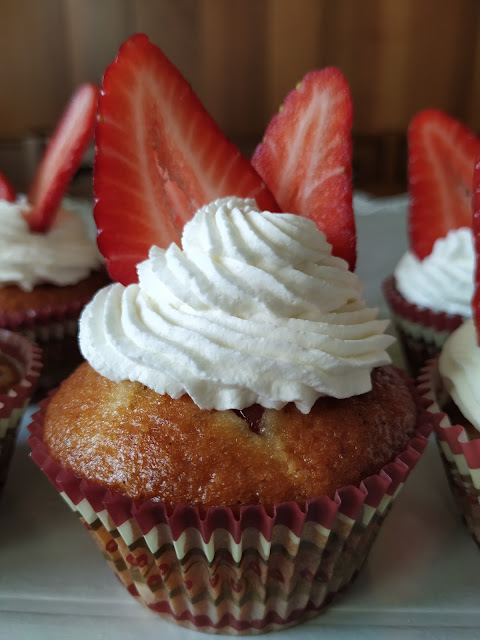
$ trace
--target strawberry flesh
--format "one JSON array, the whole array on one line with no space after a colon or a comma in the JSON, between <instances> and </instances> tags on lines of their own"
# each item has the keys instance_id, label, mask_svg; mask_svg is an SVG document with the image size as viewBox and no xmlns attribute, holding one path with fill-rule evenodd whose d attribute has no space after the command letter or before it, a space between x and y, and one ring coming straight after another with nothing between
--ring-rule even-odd
<instances>
[{"instance_id":1,"label":"strawberry flesh","mask_svg":"<svg viewBox=\"0 0 480 640\"><path fill-rule=\"evenodd\" d=\"M412 119L408 132L408 173L410 206L409 210L408 231L411 249L421 261L430 254L436 239L445 237L450 230L462 227L470 227L472 223L472 178L475 155L480 149L478 138L470 129L450 116L438 110L429 109L421 112Z\"/></svg>"},{"instance_id":2,"label":"strawberry flesh","mask_svg":"<svg viewBox=\"0 0 480 640\"><path fill-rule=\"evenodd\" d=\"M11 184L4 175L0 171L0 200L5 200L9 202L14 202L16 199L16 192Z\"/></svg>"},{"instance_id":3,"label":"strawberry flesh","mask_svg":"<svg viewBox=\"0 0 480 640\"><path fill-rule=\"evenodd\" d=\"M31 210L24 214L31 231L38 232L46 232L53 223L58 208L72 178L77 169L88 146L93 137L94 131L99 90L95 85L87 83L81 86L76 90L56 127L48 144L46 150L38 167L28 194L28 200L31 206Z\"/></svg>"},{"instance_id":4,"label":"strawberry flesh","mask_svg":"<svg viewBox=\"0 0 480 640\"><path fill-rule=\"evenodd\" d=\"M116 59L105 71L99 106L99 121L95 132L96 152L94 167L95 218L98 230L98 244L112 278L124 284L137 282L136 265L147 257L152 244L165 248L173 242L180 243L182 227L201 206L217 198L232 195L255 198L261 209L278 211L278 205L250 163L226 137L205 109L182 75L157 47L144 34L135 34L123 44Z\"/></svg>"},{"instance_id":5,"label":"strawberry flesh","mask_svg":"<svg viewBox=\"0 0 480 640\"><path fill-rule=\"evenodd\" d=\"M480 152L475 159L473 178L473 195L472 199L473 217L473 234L476 258L475 277L475 287L472 305L473 317L476 329L478 343L480 347Z\"/></svg>"},{"instance_id":6,"label":"strawberry flesh","mask_svg":"<svg viewBox=\"0 0 480 640\"><path fill-rule=\"evenodd\" d=\"M333 247L333 254L346 260L351 270L355 269L356 256L356 235L352 201L352 174L351 163L352 149L351 132L353 116L352 101L348 84L342 73L337 68L329 67L324 69L308 72L298 87L287 95L281 111L274 116L267 127L263 141L257 147L252 158L252 164L263 179L279 204L281 210L303 215L315 221Z\"/></svg>"}]
</instances>

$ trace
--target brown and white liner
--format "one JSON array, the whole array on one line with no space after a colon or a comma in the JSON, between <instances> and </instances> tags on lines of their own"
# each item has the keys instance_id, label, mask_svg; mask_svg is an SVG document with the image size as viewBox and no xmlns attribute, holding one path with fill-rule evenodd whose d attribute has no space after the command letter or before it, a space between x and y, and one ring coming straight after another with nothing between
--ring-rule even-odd
<instances>
[{"instance_id":1,"label":"brown and white liner","mask_svg":"<svg viewBox=\"0 0 480 640\"><path fill-rule=\"evenodd\" d=\"M21 380L5 393L0 393L0 492L4 484L15 444L18 427L21 417L33 394L41 369L41 351L38 346L25 337L4 329L0 329L0 352L14 362L22 373Z\"/></svg>"},{"instance_id":2,"label":"brown and white liner","mask_svg":"<svg viewBox=\"0 0 480 640\"><path fill-rule=\"evenodd\" d=\"M393 321L407 361L411 375L416 378L425 362L438 354L449 335L465 321L464 317L460 315L434 311L407 301L396 288L395 277L392 275L385 280L382 285L383 293L391 311Z\"/></svg>"},{"instance_id":3,"label":"brown and white liner","mask_svg":"<svg viewBox=\"0 0 480 640\"><path fill-rule=\"evenodd\" d=\"M348 486L339 490L333 499L326 496L317 497L302 505L295 503L276 504L270 508L258 505L233 508L211 507L205 510L182 505L171 507L152 500L140 504L118 493L113 493L66 470L50 457L43 441L43 419L48 400L44 401L30 426L32 457L87 527L110 565L131 594L145 606L169 620L194 629L213 633L256 634L290 626L317 614L351 582L364 562L383 520L425 447L431 429L430 418L418 398L419 414L417 428L406 449L377 474L365 479L358 487Z\"/></svg>"},{"instance_id":4,"label":"brown and white liner","mask_svg":"<svg viewBox=\"0 0 480 640\"><path fill-rule=\"evenodd\" d=\"M9 313L0 310L0 327L20 333L35 342L41 347L43 355L43 369L37 387L37 399L44 398L48 391L54 388L78 366L82 360L78 345L78 320L81 312L86 303L92 298L92 296L55 306L45 306L40 309Z\"/></svg>"},{"instance_id":5,"label":"brown and white liner","mask_svg":"<svg viewBox=\"0 0 480 640\"><path fill-rule=\"evenodd\" d=\"M440 409L439 402L439 397L442 387L438 366L438 357L431 360L426 364L419 377L418 382L419 393L428 400L427 410L432 413L434 430L450 486L460 512L476 543L480 546L480 439L470 439L464 427L458 424L452 424L447 414Z\"/></svg>"}]
</instances>

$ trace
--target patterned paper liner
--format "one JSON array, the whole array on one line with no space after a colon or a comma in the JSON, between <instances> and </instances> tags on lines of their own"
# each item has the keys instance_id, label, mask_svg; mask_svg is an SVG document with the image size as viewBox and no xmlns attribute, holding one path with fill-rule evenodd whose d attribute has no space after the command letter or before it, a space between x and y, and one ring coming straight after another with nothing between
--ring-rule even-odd
<instances>
[{"instance_id":1,"label":"patterned paper liner","mask_svg":"<svg viewBox=\"0 0 480 640\"><path fill-rule=\"evenodd\" d=\"M447 414L440 409L438 399L442 384L438 368L438 358L434 358L425 365L418 379L419 391L429 402L427 408L433 415L434 419L433 426L446 474L460 513L473 537L476 543L480 546L480 439L470 439L464 427L458 424L453 424Z\"/></svg>"},{"instance_id":2,"label":"patterned paper liner","mask_svg":"<svg viewBox=\"0 0 480 640\"><path fill-rule=\"evenodd\" d=\"M132 595L150 609L171 621L205 632L237 634L255 634L289 626L316 615L351 582L364 562L385 516L424 449L431 429L431 418L411 385L418 404L418 424L407 448L376 475L366 478L358 488L351 486L340 489L334 499L324 496L310 500L303 506L293 503L278 504L268 509L260 505L232 508L209 508L203 512L196 508L180 505L171 508L152 500L139 504L118 493L113 493L66 470L49 456L43 441L43 422L48 399L42 403L30 426L32 457L88 528L111 567Z\"/></svg>"},{"instance_id":3,"label":"patterned paper liner","mask_svg":"<svg viewBox=\"0 0 480 640\"><path fill-rule=\"evenodd\" d=\"M45 306L40 309L21 312L8 313L0 310L0 327L18 332L35 342L41 347L43 356L43 367L34 400L43 399L49 390L54 388L74 370L81 362L82 358L78 345L78 319L83 308L90 300L92 296L87 296L77 300L55 306Z\"/></svg>"},{"instance_id":4,"label":"patterned paper liner","mask_svg":"<svg viewBox=\"0 0 480 640\"><path fill-rule=\"evenodd\" d=\"M384 295L392 313L392 318L409 367L410 374L416 378L425 362L438 354L447 338L453 331L465 321L464 316L434 311L407 301L396 288L395 277L392 275L385 280L382 285Z\"/></svg>"},{"instance_id":5,"label":"patterned paper liner","mask_svg":"<svg viewBox=\"0 0 480 640\"><path fill-rule=\"evenodd\" d=\"M32 395L41 370L41 352L39 347L23 336L0 328L0 352L8 357L18 364L22 372L22 379L6 393L0 393L0 493L5 482L15 443L18 426L24 410Z\"/></svg>"}]
</instances>

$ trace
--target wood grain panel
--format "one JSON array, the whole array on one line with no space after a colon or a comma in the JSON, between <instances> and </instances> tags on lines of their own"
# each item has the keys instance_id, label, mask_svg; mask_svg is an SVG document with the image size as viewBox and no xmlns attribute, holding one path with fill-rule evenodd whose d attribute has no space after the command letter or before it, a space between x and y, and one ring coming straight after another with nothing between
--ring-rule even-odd
<instances>
[{"instance_id":1,"label":"wood grain panel","mask_svg":"<svg viewBox=\"0 0 480 640\"><path fill-rule=\"evenodd\" d=\"M267 3L256 0L205 0L202 5L203 10L200 24L203 54L202 59L200 83L200 94L205 105L224 131L237 140L253 136L258 137L258 132L263 130L264 121L265 79L267 71L265 65L265 27Z\"/></svg>"},{"instance_id":2,"label":"wood grain panel","mask_svg":"<svg viewBox=\"0 0 480 640\"><path fill-rule=\"evenodd\" d=\"M137 0L130 0L135 6L135 25L136 31L146 33L155 44L161 47L164 52L177 67L192 86L197 93L201 93L201 71L203 48L201 29L201 20L204 9L203 3L196 0Z\"/></svg>"},{"instance_id":3,"label":"wood grain panel","mask_svg":"<svg viewBox=\"0 0 480 640\"><path fill-rule=\"evenodd\" d=\"M402 126L401 115L404 121L410 119L414 113L423 108L432 106L441 108L462 120L466 120L467 100L470 84L479 82L480 78L472 77L476 17L480 8L476 0L424 0L420 2L411 2L410 13L409 45L406 54L408 72L408 82L405 88L405 108L393 124L397 127Z\"/></svg>"},{"instance_id":4,"label":"wood grain panel","mask_svg":"<svg viewBox=\"0 0 480 640\"><path fill-rule=\"evenodd\" d=\"M472 58L475 35L475 24L479 5L473 0L401 0L361 0L337 0L336 4L328 3L326 17L329 27L325 32L328 62L339 66L344 72L351 86L355 109L355 130L364 133L382 133L405 130L408 122L415 112L428 106L443 108L458 117L465 117L466 88L479 80L472 78Z\"/></svg>"},{"instance_id":5,"label":"wood grain panel","mask_svg":"<svg viewBox=\"0 0 480 640\"><path fill-rule=\"evenodd\" d=\"M325 12L329 0L297 0L293 2L289 0L269 0L265 39L267 43L265 88L266 92L266 112L265 117L269 119L279 108L288 92L293 89L296 85L309 70L328 65L327 59L324 32L326 28Z\"/></svg>"},{"instance_id":6,"label":"wood grain panel","mask_svg":"<svg viewBox=\"0 0 480 640\"><path fill-rule=\"evenodd\" d=\"M135 24L135 8L133 3L129 0L63 0L65 7L65 31L67 35L67 44L66 57L68 61L70 70L69 79L72 89L82 82L89 81L100 84L105 69L114 59L121 43L130 35Z\"/></svg>"},{"instance_id":7,"label":"wood grain panel","mask_svg":"<svg viewBox=\"0 0 480 640\"><path fill-rule=\"evenodd\" d=\"M475 131L480 132L480 3L475 3L476 12L471 26L473 31L472 42L473 48L471 60L471 69L470 76L467 81L467 96L466 103L465 120Z\"/></svg>"},{"instance_id":8,"label":"wood grain panel","mask_svg":"<svg viewBox=\"0 0 480 640\"><path fill-rule=\"evenodd\" d=\"M410 0L399 2L395 0L364 0L360 3L350 0L341 0L334 5L329 2L327 16L328 28L325 33L328 64L333 64L342 69L351 88L354 105L354 130L366 135L373 130L384 131L395 130L394 122L398 121L398 116L402 109L406 70L404 59L405 50L408 46L408 37Z\"/></svg>"},{"instance_id":9,"label":"wood grain panel","mask_svg":"<svg viewBox=\"0 0 480 640\"><path fill-rule=\"evenodd\" d=\"M69 94L69 70L65 55L67 44L64 31L57 26L64 24L65 15L62 0L2 0L0 27L0 84L2 88L0 104L0 137L7 138L24 135L28 133L48 130L61 112Z\"/></svg>"},{"instance_id":10,"label":"wood grain panel","mask_svg":"<svg viewBox=\"0 0 480 640\"><path fill-rule=\"evenodd\" d=\"M113 60L120 44L131 34L141 30L160 46L178 67L225 132L248 154L259 140L269 119L278 109L285 96L308 70L329 65L340 66L350 85L354 103L355 157L360 181L393 185L404 180L405 135L410 118L420 109L434 106L445 110L480 132L480 1L474 0L189 0L2 0L0 31L0 82L3 90L0 105L0 141L17 138L22 149L32 149L32 132L49 133L74 87L85 80L100 82L105 67Z\"/></svg>"}]
</instances>

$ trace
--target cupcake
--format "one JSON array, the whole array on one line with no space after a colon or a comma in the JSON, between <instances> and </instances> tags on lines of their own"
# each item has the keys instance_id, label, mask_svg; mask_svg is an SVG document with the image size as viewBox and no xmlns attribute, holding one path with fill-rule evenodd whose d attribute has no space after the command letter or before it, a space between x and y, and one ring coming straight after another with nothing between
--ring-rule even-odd
<instances>
[{"instance_id":1,"label":"cupcake","mask_svg":"<svg viewBox=\"0 0 480 640\"><path fill-rule=\"evenodd\" d=\"M475 163L473 204L474 208L473 225L477 258L476 265L475 292L472 305L473 318L467 320L447 338L439 356L426 365L419 378L420 390L431 402L429 409L435 416L435 432L449 482L461 514L475 541L480 545L480 399L476 382L480 371L480 262L478 258L480 247L480 156Z\"/></svg>"},{"instance_id":2,"label":"cupcake","mask_svg":"<svg viewBox=\"0 0 480 640\"><path fill-rule=\"evenodd\" d=\"M41 368L41 358L40 349L25 337L6 330L0 329L0 493L4 485L15 444L18 426L24 410L33 394Z\"/></svg>"},{"instance_id":3,"label":"cupcake","mask_svg":"<svg viewBox=\"0 0 480 640\"><path fill-rule=\"evenodd\" d=\"M439 356L426 364L419 377L419 390L431 403L429 409L435 417L434 426L437 441L448 480L460 514L465 522L476 543L480 546L480 440L479 399L475 386L476 374L480 360L477 332L473 320L469 319L451 334L446 341Z\"/></svg>"},{"instance_id":4,"label":"cupcake","mask_svg":"<svg viewBox=\"0 0 480 640\"><path fill-rule=\"evenodd\" d=\"M0 241L0 327L19 332L31 338L41 346L44 354L44 365L37 392L42 395L55 386L78 365L81 359L77 343L77 327L80 310L98 289L108 282L94 239L89 237L85 224L75 213L62 205L62 197L93 133L98 92L96 87L84 85L77 91L52 137L27 196L17 195L4 176L0 174L0 219L3 231Z\"/></svg>"},{"instance_id":5,"label":"cupcake","mask_svg":"<svg viewBox=\"0 0 480 640\"><path fill-rule=\"evenodd\" d=\"M143 35L129 38L105 74L96 137L95 181L100 246L116 283L99 291L81 314L79 340L86 360L41 407L30 428L33 458L85 524L128 592L151 610L185 626L214 633L249 634L290 626L317 614L353 580L365 560L381 524L427 442L430 423L406 374L390 366L386 350L392 339L361 297L362 285L347 264L354 262L355 239L337 240L334 251L315 221L301 215L269 212L264 203L276 201L250 163L228 142L175 68ZM307 161L307 146L290 144L302 131L324 126L317 133L333 140L333 158L348 157L351 101L344 78L330 69L310 75L287 99L282 114L267 131L262 145L281 140L292 147L291 168ZM333 171L328 163L295 177L308 192L311 180L332 179L330 197L344 199L349 170ZM273 155L259 150L254 164L265 173ZM216 175L218 199L205 203L212 176ZM327 213L322 224L335 237L337 220ZM127 117L130 111L143 114L147 122ZM298 113L297 126L288 114L292 104ZM200 199L200 207L192 217L191 207ZM127 159L114 149L130 149ZM335 121L335 112L348 115Z\"/></svg>"},{"instance_id":6,"label":"cupcake","mask_svg":"<svg viewBox=\"0 0 480 640\"><path fill-rule=\"evenodd\" d=\"M411 374L416 376L426 360L438 354L448 335L471 315L470 303L473 291L474 254L471 231L471 187L474 156L479 147L479 140L472 131L444 113L434 110L427 110L418 114L411 122L408 133L408 167L409 191L408 234L411 248L401 259L392 275L384 281L383 289Z\"/></svg>"}]
</instances>

